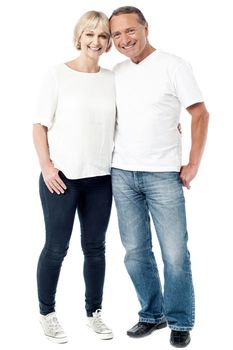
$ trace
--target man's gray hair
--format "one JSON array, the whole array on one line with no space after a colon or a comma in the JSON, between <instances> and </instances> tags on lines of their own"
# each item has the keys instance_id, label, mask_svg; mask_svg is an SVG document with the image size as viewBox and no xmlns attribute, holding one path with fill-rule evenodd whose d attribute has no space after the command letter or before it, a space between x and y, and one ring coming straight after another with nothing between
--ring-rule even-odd
<instances>
[{"instance_id":1,"label":"man's gray hair","mask_svg":"<svg viewBox=\"0 0 233 350\"><path fill-rule=\"evenodd\" d=\"M138 8L131 6L122 6L124 7L120 7L113 11L109 19L110 20L111 20L113 16L117 16L123 14L129 14L133 13L137 14L139 23L143 25L147 22L143 14Z\"/></svg>"}]
</instances>

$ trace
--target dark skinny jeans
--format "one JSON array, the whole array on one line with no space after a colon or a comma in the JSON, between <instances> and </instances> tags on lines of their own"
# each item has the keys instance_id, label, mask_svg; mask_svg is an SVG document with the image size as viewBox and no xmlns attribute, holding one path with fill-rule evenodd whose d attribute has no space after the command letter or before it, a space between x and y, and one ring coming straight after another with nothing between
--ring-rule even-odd
<instances>
[{"instance_id":1,"label":"dark skinny jeans","mask_svg":"<svg viewBox=\"0 0 233 350\"><path fill-rule=\"evenodd\" d=\"M74 180L67 179L63 173L59 172L60 176L67 186L65 193L58 195L50 192L44 182L42 174L39 181L40 195L44 216L46 232L46 239L44 247L39 258L37 270L37 277L39 304L41 314L46 315L51 312L55 311L55 298L58 280L63 260L67 253L76 211L77 210L80 223L81 237L81 244L84 257L84 266L83 270L85 285L85 305L87 316L91 316L94 311L101 309L103 290L105 271L105 236L110 216L112 201L111 176L107 175Z\"/></svg>"}]
</instances>

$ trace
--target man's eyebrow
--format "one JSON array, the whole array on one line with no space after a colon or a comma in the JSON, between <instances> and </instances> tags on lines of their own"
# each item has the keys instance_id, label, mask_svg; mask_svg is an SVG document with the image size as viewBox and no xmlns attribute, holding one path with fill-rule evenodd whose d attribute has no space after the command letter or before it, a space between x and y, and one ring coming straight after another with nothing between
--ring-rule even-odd
<instances>
[{"instance_id":1,"label":"man's eyebrow","mask_svg":"<svg viewBox=\"0 0 233 350\"><path fill-rule=\"evenodd\" d=\"M118 29L117 31L113 32L110 33L112 34L120 33L120 32Z\"/></svg>"},{"instance_id":2,"label":"man's eyebrow","mask_svg":"<svg viewBox=\"0 0 233 350\"><path fill-rule=\"evenodd\" d=\"M134 26L131 26L133 27L128 27L123 30L120 31L121 30L118 30L114 32L110 33L112 34L121 33L123 31L125 31L123 32L133 29L134 30L138 27Z\"/></svg>"}]
</instances>

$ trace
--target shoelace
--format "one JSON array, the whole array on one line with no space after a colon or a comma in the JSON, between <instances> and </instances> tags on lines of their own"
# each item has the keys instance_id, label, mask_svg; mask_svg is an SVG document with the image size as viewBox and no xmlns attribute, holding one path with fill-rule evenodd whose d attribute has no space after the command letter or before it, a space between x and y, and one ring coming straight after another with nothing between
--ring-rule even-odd
<instances>
[{"instance_id":1,"label":"shoelace","mask_svg":"<svg viewBox=\"0 0 233 350\"><path fill-rule=\"evenodd\" d=\"M98 329L102 331L106 329L108 329L108 328L104 323L101 317L101 309L97 309L93 315L93 322Z\"/></svg>"},{"instance_id":2,"label":"shoelace","mask_svg":"<svg viewBox=\"0 0 233 350\"><path fill-rule=\"evenodd\" d=\"M58 321L56 317L52 317L49 321L48 319L48 324L49 330L50 330L54 333L52 334L56 334L60 332L63 332L63 330Z\"/></svg>"}]
</instances>

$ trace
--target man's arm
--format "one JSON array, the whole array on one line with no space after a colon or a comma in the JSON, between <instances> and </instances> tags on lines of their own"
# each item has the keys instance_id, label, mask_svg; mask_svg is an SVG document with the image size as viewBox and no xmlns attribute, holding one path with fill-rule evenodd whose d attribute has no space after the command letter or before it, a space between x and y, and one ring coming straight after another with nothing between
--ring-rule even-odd
<instances>
[{"instance_id":1,"label":"man's arm","mask_svg":"<svg viewBox=\"0 0 233 350\"><path fill-rule=\"evenodd\" d=\"M182 182L185 187L190 188L190 183L196 175L200 164L205 145L207 136L208 124L209 118L209 114L206 108L204 103L197 103L187 108L187 111L191 114L192 118L191 127L191 138L192 140L191 145L191 149L189 159L189 163L186 165L181 167L180 177Z\"/></svg>"}]
</instances>

